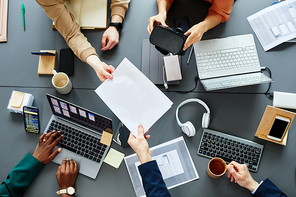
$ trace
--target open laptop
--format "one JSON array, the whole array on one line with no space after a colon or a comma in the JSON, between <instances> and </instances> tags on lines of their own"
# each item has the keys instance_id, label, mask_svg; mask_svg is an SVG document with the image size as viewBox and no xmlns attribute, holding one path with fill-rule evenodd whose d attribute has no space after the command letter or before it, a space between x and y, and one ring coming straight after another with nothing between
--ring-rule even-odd
<instances>
[{"instance_id":1,"label":"open laptop","mask_svg":"<svg viewBox=\"0 0 296 197\"><path fill-rule=\"evenodd\" d=\"M247 34L245 35L233 36L225 38L205 40L195 43L194 44L194 49L198 73L200 80L204 87L208 91L213 90L258 84L271 82L272 80L264 74L261 71L259 60L253 36L252 34Z\"/></svg>"},{"instance_id":2,"label":"open laptop","mask_svg":"<svg viewBox=\"0 0 296 197\"><path fill-rule=\"evenodd\" d=\"M112 120L101 115L74 104L51 95L47 94L46 96L53 114L52 115L45 129L44 134L53 131L51 130L61 131L64 137L56 148L60 147L64 150L57 155L53 161L60 165L63 159L70 158L77 162L79 167L79 173L83 174L91 178L95 179L106 155L109 149L107 145L100 143L100 140L104 132L113 133L112 128Z\"/></svg>"}]
</instances>

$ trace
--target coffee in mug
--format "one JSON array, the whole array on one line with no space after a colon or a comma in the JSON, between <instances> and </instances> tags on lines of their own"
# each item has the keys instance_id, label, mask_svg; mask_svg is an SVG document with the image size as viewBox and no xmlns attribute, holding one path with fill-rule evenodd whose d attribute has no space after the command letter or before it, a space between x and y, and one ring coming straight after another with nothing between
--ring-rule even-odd
<instances>
[{"instance_id":1,"label":"coffee in mug","mask_svg":"<svg viewBox=\"0 0 296 197\"><path fill-rule=\"evenodd\" d=\"M207 171L207 172L209 176L213 178L217 178L223 175L224 175L227 170L227 166L225 161L223 159L219 158L213 158L213 160L212 158L208 164Z\"/></svg>"}]
</instances>

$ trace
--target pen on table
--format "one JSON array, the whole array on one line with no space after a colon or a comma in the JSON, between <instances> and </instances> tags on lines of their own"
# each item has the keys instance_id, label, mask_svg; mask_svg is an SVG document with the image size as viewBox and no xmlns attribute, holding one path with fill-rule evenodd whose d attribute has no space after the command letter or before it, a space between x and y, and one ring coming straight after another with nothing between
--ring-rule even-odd
<instances>
[{"instance_id":1,"label":"pen on table","mask_svg":"<svg viewBox=\"0 0 296 197\"><path fill-rule=\"evenodd\" d=\"M21 8L22 12L22 16L23 28L25 31L25 17L24 12L25 14L25 8L23 3L22 2Z\"/></svg>"},{"instance_id":2,"label":"pen on table","mask_svg":"<svg viewBox=\"0 0 296 197\"><path fill-rule=\"evenodd\" d=\"M193 50L193 46L192 44L190 51L187 62L187 66L189 63L190 59L192 55Z\"/></svg>"}]
</instances>

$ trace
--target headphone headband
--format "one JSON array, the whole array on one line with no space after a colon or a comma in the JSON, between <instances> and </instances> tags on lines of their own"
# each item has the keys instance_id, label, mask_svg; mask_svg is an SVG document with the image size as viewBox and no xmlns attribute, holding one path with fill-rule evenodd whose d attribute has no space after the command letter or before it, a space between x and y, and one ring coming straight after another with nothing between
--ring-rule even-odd
<instances>
[{"instance_id":1,"label":"headphone headband","mask_svg":"<svg viewBox=\"0 0 296 197\"><path fill-rule=\"evenodd\" d=\"M197 102L201 104L206 110L208 114L210 114L210 110L208 106L207 107L206 103L199 99L194 98L190 98L190 99L185 100L179 104L176 110L176 119L179 126L181 126L182 123L180 121L178 117L179 108L188 103L193 102Z\"/></svg>"},{"instance_id":2,"label":"headphone headband","mask_svg":"<svg viewBox=\"0 0 296 197\"><path fill-rule=\"evenodd\" d=\"M194 136L196 132L194 127L192 123L189 121L188 121L185 123L181 123L178 117L179 108L188 103L192 102L196 102L200 104L205 108L207 112L205 113L204 114L202 120L202 128L207 128L209 124L210 120L210 110L206 103L199 99L193 98L185 100L179 104L176 110L176 119L178 124L181 128L184 133L188 136L190 137Z\"/></svg>"}]
</instances>

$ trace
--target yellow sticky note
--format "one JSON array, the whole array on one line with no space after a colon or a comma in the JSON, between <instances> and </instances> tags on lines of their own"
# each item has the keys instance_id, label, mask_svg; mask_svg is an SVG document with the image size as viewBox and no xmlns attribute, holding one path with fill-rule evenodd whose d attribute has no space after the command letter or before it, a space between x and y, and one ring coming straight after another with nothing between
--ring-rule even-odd
<instances>
[{"instance_id":1,"label":"yellow sticky note","mask_svg":"<svg viewBox=\"0 0 296 197\"><path fill-rule=\"evenodd\" d=\"M108 146L110 146L113 136L114 135L108 132L104 131L103 132L102 136L100 142L100 143L104 144Z\"/></svg>"},{"instance_id":2,"label":"yellow sticky note","mask_svg":"<svg viewBox=\"0 0 296 197\"><path fill-rule=\"evenodd\" d=\"M124 157L124 154L112 148L111 148L109 152L105 158L104 161L106 163L117 169L120 165Z\"/></svg>"},{"instance_id":3,"label":"yellow sticky note","mask_svg":"<svg viewBox=\"0 0 296 197\"><path fill-rule=\"evenodd\" d=\"M25 94L26 93L18 92L14 91L11 99L10 106L13 107L20 108L22 104Z\"/></svg>"}]
</instances>

